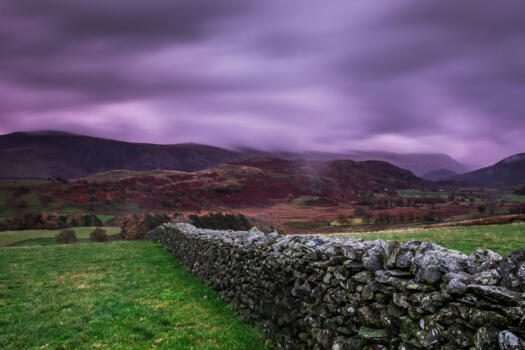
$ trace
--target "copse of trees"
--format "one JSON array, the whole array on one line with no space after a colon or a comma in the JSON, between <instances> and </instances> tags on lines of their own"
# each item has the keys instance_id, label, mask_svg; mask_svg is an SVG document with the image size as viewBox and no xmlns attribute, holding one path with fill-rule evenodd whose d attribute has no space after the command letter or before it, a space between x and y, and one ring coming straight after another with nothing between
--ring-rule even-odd
<instances>
[{"instance_id":1,"label":"copse of trees","mask_svg":"<svg viewBox=\"0 0 525 350\"><path fill-rule=\"evenodd\" d=\"M244 215L240 214L235 215L230 213L225 214L221 213L210 213L212 214L200 215L189 215L192 222L196 227L220 230L230 230L243 231L250 230L252 226Z\"/></svg>"},{"instance_id":2,"label":"copse of trees","mask_svg":"<svg viewBox=\"0 0 525 350\"><path fill-rule=\"evenodd\" d=\"M152 215L148 213L141 216L137 215L131 215L125 218L121 226L121 238L128 240L143 240L148 232L161 225L161 224L170 222L171 218L165 214L158 214Z\"/></svg>"}]
</instances>

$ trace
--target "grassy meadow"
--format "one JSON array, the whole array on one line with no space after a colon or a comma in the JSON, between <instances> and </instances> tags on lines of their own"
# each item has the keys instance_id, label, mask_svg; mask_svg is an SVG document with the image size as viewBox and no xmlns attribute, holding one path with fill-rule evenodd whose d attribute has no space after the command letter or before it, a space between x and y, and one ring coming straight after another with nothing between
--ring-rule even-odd
<instances>
[{"instance_id":1,"label":"grassy meadow","mask_svg":"<svg viewBox=\"0 0 525 350\"><path fill-rule=\"evenodd\" d=\"M256 329L241 322L229 305L222 301L211 287L205 285L181 268L178 262L157 244L150 242L128 242L120 241L108 243L88 243L22 248L0 248L0 349L7 349L255 349L266 349L264 339Z\"/></svg>"},{"instance_id":2,"label":"grassy meadow","mask_svg":"<svg viewBox=\"0 0 525 350\"><path fill-rule=\"evenodd\" d=\"M57 242L53 239L40 239L43 238L51 238L56 236L61 230L22 230L20 231L0 231L0 247L14 244L17 242L24 241L23 245L38 244L48 244L51 242ZM76 232L77 239L88 239L91 233L96 227L74 227L72 229ZM120 232L120 227L103 227L103 228L109 236ZM34 240L32 241L26 241L27 240Z\"/></svg>"},{"instance_id":3,"label":"grassy meadow","mask_svg":"<svg viewBox=\"0 0 525 350\"><path fill-rule=\"evenodd\" d=\"M492 250L502 255L510 253L521 248L525 248L525 223L516 223L512 224L475 226L467 226L411 229L356 233L347 233L340 236L349 236L362 238L366 240L384 239L402 241L414 240L435 242L445 247L458 250L468 254L480 248Z\"/></svg>"}]
</instances>

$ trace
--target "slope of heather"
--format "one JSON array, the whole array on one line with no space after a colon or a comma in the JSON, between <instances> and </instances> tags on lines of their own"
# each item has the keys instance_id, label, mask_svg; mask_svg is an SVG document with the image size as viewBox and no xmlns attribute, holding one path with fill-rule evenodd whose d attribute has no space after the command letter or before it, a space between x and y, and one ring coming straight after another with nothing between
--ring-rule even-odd
<instances>
[{"instance_id":1,"label":"slope of heather","mask_svg":"<svg viewBox=\"0 0 525 350\"><path fill-rule=\"evenodd\" d=\"M384 192L385 188L391 189L414 188L423 186L427 183L406 170L401 169L385 162L371 161L364 162L342 161L327 162L296 160L291 161L274 158L259 158L235 164L225 164L205 170L191 173L175 172L160 172L146 176L132 173L128 174L116 172L101 174L88 178L92 180L106 182L110 181L122 188L138 188L142 185L149 185L159 189L157 196L167 201L174 200L183 208L201 207L205 208L265 205L281 201L286 201L303 196L311 196L316 204L325 204L348 203L358 200L359 196L369 191Z\"/></svg>"},{"instance_id":2,"label":"slope of heather","mask_svg":"<svg viewBox=\"0 0 525 350\"><path fill-rule=\"evenodd\" d=\"M253 207L272 205L278 203L287 203L299 198L305 199L307 205L334 205L354 202L371 192L382 193L396 189L420 188L430 184L411 173L385 162L373 161L360 162L346 161L323 162L298 160L292 161L273 158L261 158L238 163L231 163L195 172L185 172L161 170L155 171L128 171L124 170L105 172L67 183L45 181L29 188L30 192L8 202L16 211L15 205L23 199L29 200L29 194L34 198L49 199L50 205L57 209L60 203L85 210L103 209L108 212L117 213L121 211L129 212L134 208L145 210L184 210Z\"/></svg>"},{"instance_id":3,"label":"slope of heather","mask_svg":"<svg viewBox=\"0 0 525 350\"><path fill-rule=\"evenodd\" d=\"M459 175L453 178L455 180L469 183L480 184L503 185L512 185L525 184L525 153L520 153L506 158L491 166L467 173Z\"/></svg>"},{"instance_id":4,"label":"slope of heather","mask_svg":"<svg viewBox=\"0 0 525 350\"><path fill-rule=\"evenodd\" d=\"M0 178L11 179L46 178L52 177L75 178L84 177L95 173L119 169L136 170L152 170L161 169L185 171L196 171L205 169L227 162L237 162L258 157L274 157L289 160L303 159L317 161L352 160L356 161L373 160L382 160L411 171L418 175L441 168L452 170L459 173L467 171L465 167L447 155L441 154L399 154L384 152L365 152L355 151L343 153L309 152L271 152L249 149L242 149L237 151L197 144L186 144L164 145L125 142L54 131L42 131L38 132L18 132L0 136Z\"/></svg>"}]
</instances>

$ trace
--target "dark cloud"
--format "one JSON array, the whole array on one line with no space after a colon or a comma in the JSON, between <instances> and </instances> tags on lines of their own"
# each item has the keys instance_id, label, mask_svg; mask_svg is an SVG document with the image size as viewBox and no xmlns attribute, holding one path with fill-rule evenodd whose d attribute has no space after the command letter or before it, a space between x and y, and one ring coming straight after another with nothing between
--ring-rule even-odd
<instances>
[{"instance_id":1,"label":"dark cloud","mask_svg":"<svg viewBox=\"0 0 525 350\"><path fill-rule=\"evenodd\" d=\"M475 5L451 0L427 2L407 0L383 4L360 1L325 4L295 0L254 2L239 0L212 1L172 0L141 1L137 0L45 1L8 0L0 3L0 132L30 129L60 129L135 141L170 143L192 141L228 146L239 145L264 148L311 149L334 151L356 148L411 152L446 152L464 161L486 164L510 154L525 151L525 106L521 101L525 95L525 2L516 0L502 4L487 0L478 1Z\"/></svg>"}]
</instances>

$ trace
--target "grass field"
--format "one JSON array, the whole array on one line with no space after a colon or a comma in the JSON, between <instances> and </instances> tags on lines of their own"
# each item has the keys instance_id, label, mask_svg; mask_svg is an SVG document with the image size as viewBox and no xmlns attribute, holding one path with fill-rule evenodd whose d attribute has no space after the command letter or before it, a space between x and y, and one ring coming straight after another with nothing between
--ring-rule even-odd
<instances>
[{"instance_id":1,"label":"grass field","mask_svg":"<svg viewBox=\"0 0 525 350\"><path fill-rule=\"evenodd\" d=\"M104 225L109 221L115 219L115 216L113 215L97 215L98 218L102 221Z\"/></svg>"},{"instance_id":2,"label":"grass field","mask_svg":"<svg viewBox=\"0 0 525 350\"><path fill-rule=\"evenodd\" d=\"M391 240L406 241L410 240L429 241L435 242L445 247L458 250L468 254L479 248L492 250L502 255L512 252L521 248L525 248L525 224L522 223L518 224L492 225L478 226L454 227L423 229L416 229L384 231L365 233L354 233L344 234L343 236L359 237L368 240L374 240L378 238Z\"/></svg>"},{"instance_id":3,"label":"grass field","mask_svg":"<svg viewBox=\"0 0 525 350\"><path fill-rule=\"evenodd\" d=\"M445 191L440 192L424 191L419 190L415 189L407 189L405 190L397 190L398 195L402 197L441 197L445 198L449 196L449 193Z\"/></svg>"},{"instance_id":4,"label":"grass field","mask_svg":"<svg viewBox=\"0 0 525 350\"><path fill-rule=\"evenodd\" d=\"M5 349L240 349L265 349L264 340L257 330L241 322L228 305L219 299L217 293L182 269L178 262L157 244L150 242L119 242L106 243L88 243L60 246L0 249L0 348Z\"/></svg>"},{"instance_id":5,"label":"grass field","mask_svg":"<svg viewBox=\"0 0 525 350\"><path fill-rule=\"evenodd\" d=\"M45 237L53 237L57 235L61 230L23 230L21 231L0 231L0 247L9 245L20 241ZM77 238L89 238L90 233L96 228L94 227L75 227L73 228L76 232ZM107 234L110 235L115 234L120 232L120 227L103 227Z\"/></svg>"}]
</instances>

